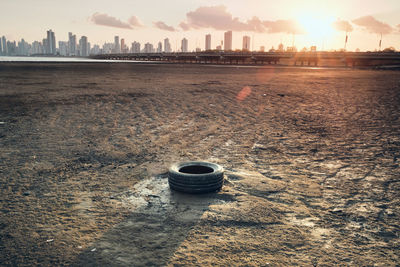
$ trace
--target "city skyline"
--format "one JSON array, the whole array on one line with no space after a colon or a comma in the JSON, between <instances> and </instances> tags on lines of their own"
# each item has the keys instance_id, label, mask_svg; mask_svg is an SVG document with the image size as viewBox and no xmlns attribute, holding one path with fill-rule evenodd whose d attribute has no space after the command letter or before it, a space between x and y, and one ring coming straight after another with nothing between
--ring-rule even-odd
<instances>
[{"instance_id":1,"label":"city skyline","mask_svg":"<svg viewBox=\"0 0 400 267\"><path fill-rule=\"evenodd\" d=\"M109 42L116 36L122 36L128 46L135 41L156 45L161 40L169 38L172 50L179 50L183 37L188 40L188 51L194 51L197 47L205 49L205 34L212 34L211 48L215 49L224 39L225 31L232 31L232 50L241 49L243 36L250 36L252 49L257 50L263 45L267 50L282 43L287 47L293 44L298 48L316 46L322 50L341 50L345 45L344 41L347 35L348 42L345 47L351 52L358 48L362 51L373 51L379 48L380 37L382 33L382 49L388 47L400 48L400 2L392 0L376 1L351 0L347 1L293 1L285 0L278 2L255 0L245 1L209 0L205 1L189 0L184 2L170 1L156 1L151 4L119 0L114 1L112 6L101 2L89 0L82 3L76 0L56 4L48 0L40 0L33 2L25 0L5 0L0 11L0 24L3 25L0 35L17 42L23 38L28 43L41 40L44 30L51 29L59 35L58 40L64 40L67 32L74 32L76 36L87 36L91 43L100 45Z\"/></svg>"}]
</instances>

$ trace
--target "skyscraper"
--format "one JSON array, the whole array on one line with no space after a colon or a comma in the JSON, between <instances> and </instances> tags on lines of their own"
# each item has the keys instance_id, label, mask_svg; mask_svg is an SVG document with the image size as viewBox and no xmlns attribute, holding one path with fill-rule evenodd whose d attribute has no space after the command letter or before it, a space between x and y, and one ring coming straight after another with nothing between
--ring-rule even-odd
<instances>
[{"instance_id":1,"label":"skyscraper","mask_svg":"<svg viewBox=\"0 0 400 267\"><path fill-rule=\"evenodd\" d=\"M121 40L121 51L122 53L126 53L126 49L125 40L123 37Z\"/></svg>"},{"instance_id":2,"label":"skyscraper","mask_svg":"<svg viewBox=\"0 0 400 267\"><path fill-rule=\"evenodd\" d=\"M43 47L41 43L37 41L34 41L32 44L32 54L43 54Z\"/></svg>"},{"instance_id":3,"label":"skyscraper","mask_svg":"<svg viewBox=\"0 0 400 267\"><path fill-rule=\"evenodd\" d=\"M211 34L207 34L205 37L205 50L208 51L206 50L211 50Z\"/></svg>"},{"instance_id":4,"label":"skyscraper","mask_svg":"<svg viewBox=\"0 0 400 267\"><path fill-rule=\"evenodd\" d=\"M153 53L154 51L153 45L150 43L146 43L144 46L144 53Z\"/></svg>"},{"instance_id":5,"label":"skyscraper","mask_svg":"<svg viewBox=\"0 0 400 267\"><path fill-rule=\"evenodd\" d=\"M169 53L172 51L171 48L171 46L168 38L165 38L164 41L164 52Z\"/></svg>"},{"instance_id":6,"label":"skyscraper","mask_svg":"<svg viewBox=\"0 0 400 267\"><path fill-rule=\"evenodd\" d=\"M242 50L246 51L250 51L250 37L248 36L243 36L243 43Z\"/></svg>"},{"instance_id":7,"label":"skyscraper","mask_svg":"<svg viewBox=\"0 0 400 267\"><path fill-rule=\"evenodd\" d=\"M183 38L181 42L181 51L184 52L188 52L188 40L185 38Z\"/></svg>"},{"instance_id":8,"label":"skyscraper","mask_svg":"<svg viewBox=\"0 0 400 267\"><path fill-rule=\"evenodd\" d=\"M55 55L56 53L56 43L55 34L52 30L48 30L47 33L47 46L46 50L47 54Z\"/></svg>"},{"instance_id":9,"label":"skyscraper","mask_svg":"<svg viewBox=\"0 0 400 267\"><path fill-rule=\"evenodd\" d=\"M224 51L231 51L232 49L232 31L228 31L224 33Z\"/></svg>"},{"instance_id":10,"label":"skyscraper","mask_svg":"<svg viewBox=\"0 0 400 267\"><path fill-rule=\"evenodd\" d=\"M42 40L43 48L43 54L47 54L49 53L48 50L48 42L47 38L45 38Z\"/></svg>"},{"instance_id":11,"label":"skyscraper","mask_svg":"<svg viewBox=\"0 0 400 267\"><path fill-rule=\"evenodd\" d=\"M80 56L85 57L89 56L88 55L88 43L87 38L86 36L82 36L79 42Z\"/></svg>"},{"instance_id":12,"label":"skyscraper","mask_svg":"<svg viewBox=\"0 0 400 267\"><path fill-rule=\"evenodd\" d=\"M60 41L58 43L59 50L59 54L62 56L67 56L68 54L68 42Z\"/></svg>"},{"instance_id":13,"label":"skyscraper","mask_svg":"<svg viewBox=\"0 0 400 267\"><path fill-rule=\"evenodd\" d=\"M68 55L71 56L76 56L76 45L77 47L76 35L73 35L70 31L69 33L68 50Z\"/></svg>"},{"instance_id":14,"label":"skyscraper","mask_svg":"<svg viewBox=\"0 0 400 267\"><path fill-rule=\"evenodd\" d=\"M92 46L94 47L90 50L90 54L91 54L95 55L100 54L100 46L96 44Z\"/></svg>"},{"instance_id":15,"label":"skyscraper","mask_svg":"<svg viewBox=\"0 0 400 267\"><path fill-rule=\"evenodd\" d=\"M140 45L141 47L140 43L135 41L135 42L132 43L131 52L134 53L138 53L142 52L140 50Z\"/></svg>"},{"instance_id":16,"label":"skyscraper","mask_svg":"<svg viewBox=\"0 0 400 267\"><path fill-rule=\"evenodd\" d=\"M8 55L8 51L6 37L4 36L3 35L1 40L2 44L2 47L3 55Z\"/></svg>"},{"instance_id":17,"label":"skyscraper","mask_svg":"<svg viewBox=\"0 0 400 267\"><path fill-rule=\"evenodd\" d=\"M23 39L22 38L20 42L18 42L17 52L17 56L18 55L24 56L29 55L31 49L31 45L30 45Z\"/></svg>"},{"instance_id":18,"label":"skyscraper","mask_svg":"<svg viewBox=\"0 0 400 267\"><path fill-rule=\"evenodd\" d=\"M159 42L157 48L157 52L160 53L162 52L162 42Z\"/></svg>"},{"instance_id":19,"label":"skyscraper","mask_svg":"<svg viewBox=\"0 0 400 267\"><path fill-rule=\"evenodd\" d=\"M114 39L114 53L120 53L121 51L119 39L119 36L115 36Z\"/></svg>"}]
</instances>

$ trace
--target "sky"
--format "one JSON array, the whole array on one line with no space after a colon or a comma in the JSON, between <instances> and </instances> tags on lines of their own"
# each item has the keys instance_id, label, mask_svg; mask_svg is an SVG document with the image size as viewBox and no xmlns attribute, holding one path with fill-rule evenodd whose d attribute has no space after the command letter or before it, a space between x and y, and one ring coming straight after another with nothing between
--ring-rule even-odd
<instances>
[{"instance_id":1,"label":"sky","mask_svg":"<svg viewBox=\"0 0 400 267\"><path fill-rule=\"evenodd\" d=\"M293 44L299 49L316 45L319 50L343 49L347 31L348 38L347 49L353 52L357 47L362 51L373 51L379 48L379 41L382 33L382 48L393 47L400 51L400 0L318 0L274 0L154 0L150 1L138 0L115 0L109 1L95 0L34 0L0 0L0 36L5 36L9 40L19 41L23 37L27 42L40 41L46 37L46 31L52 29L55 33L57 42L68 40L68 32L76 34L78 39L83 35L88 37L89 43L101 45L106 42L113 42L115 35L125 39L127 44L137 41L143 44L150 41L154 46L165 38L169 38L173 49L179 49L181 38L189 39L189 49L193 50L197 47L204 49L206 34L212 34L212 48L220 44L225 31L233 30L233 49L242 49L242 38L246 35L251 37L251 47L255 50L264 45L267 50L272 47L277 48L280 42L286 47Z\"/></svg>"}]
</instances>

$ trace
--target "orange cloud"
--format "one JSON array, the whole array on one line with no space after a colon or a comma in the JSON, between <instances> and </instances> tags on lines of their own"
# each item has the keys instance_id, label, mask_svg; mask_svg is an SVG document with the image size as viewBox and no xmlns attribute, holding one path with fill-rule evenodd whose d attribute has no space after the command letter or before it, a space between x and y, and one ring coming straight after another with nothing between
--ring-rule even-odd
<instances>
[{"instance_id":1,"label":"orange cloud","mask_svg":"<svg viewBox=\"0 0 400 267\"><path fill-rule=\"evenodd\" d=\"M351 24L347 21L338 19L337 21L333 22L333 26L336 30L340 31L351 32L353 31L353 28Z\"/></svg>"},{"instance_id":2,"label":"orange cloud","mask_svg":"<svg viewBox=\"0 0 400 267\"><path fill-rule=\"evenodd\" d=\"M135 16L133 16L127 21L129 22L124 22L116 18L103 13L101 13L95 12L91 17L91 21L98 25L126 29L132 29L135 27L139 27L144 26L140 23L139 19Z\"/></svg>"},{"instance_id":3,"label":"orange cloud","mask_svg":"<svg viewBox=\"0 0 400 267\"><path fill-rule=\"evenodd\" d=\"M153 23L155 27L162 30L169 31L173 32L176 31L174 27L170 26L169 26L163 22L162 21L158 21Z\"/></svg>"},{"instance_id":4,"label":"orange cloud","mask_svg":"<svg viewBox=\"0 0 400 267\"><path fill-rule=\"evenodd\" d=\"M296 22L292 20L263 21L255 16L246 21L241 21L228 12L226 6L221 5L219 6L202 6L193 11L186 13L186 21L181 22L179 26L185 31L193 29L211 28L217 30L248 31L263 33L267 32L272 33L278 33L282 32L299 34L304 32Z\"/></svg>"},{"instance_id":5,"label":"orange cloud","mask_svg":"<svg viewBox=\"0 0 400 267\"><path fill-rule=\"evenodd\" d=\"M366 16L353 20L352 22L357 25L362 27L371 33L384 34L389 34L393 32L393 28L388 24L377 20L372 16Z\"/></svg>"}]
</instances>

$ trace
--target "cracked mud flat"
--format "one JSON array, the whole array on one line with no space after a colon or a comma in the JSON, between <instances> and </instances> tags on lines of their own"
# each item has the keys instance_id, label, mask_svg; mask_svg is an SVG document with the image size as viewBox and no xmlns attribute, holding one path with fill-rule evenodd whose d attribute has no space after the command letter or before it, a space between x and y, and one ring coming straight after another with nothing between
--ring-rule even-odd
<instances>
[{"instance_id":1,"label":"cracked mud flat","mask_svg":"<svg viewBox=\"0 0 400 267\"><path fill-rule=\"evenodd\" d=\"M150 265L281 266L344 265L395 266L399 264L400 114L400 74L395 71L295 68L262 68L180 65L90 64L20 64L0 64L0 265L146 266ZM225 184L219 193L194 196L169 191L166 175L167 167L177 161L198 159L216 162L226 167Z\"/></svg>"}]
</instances>

